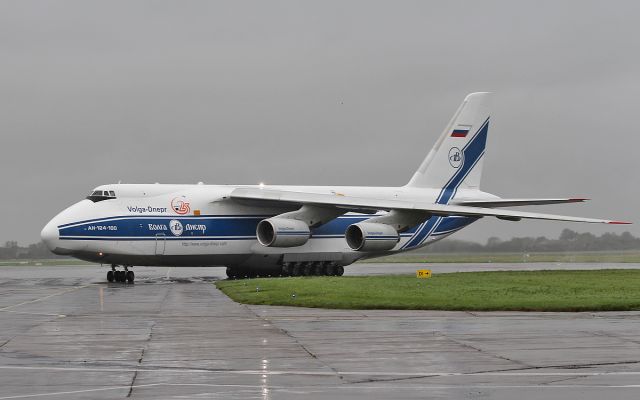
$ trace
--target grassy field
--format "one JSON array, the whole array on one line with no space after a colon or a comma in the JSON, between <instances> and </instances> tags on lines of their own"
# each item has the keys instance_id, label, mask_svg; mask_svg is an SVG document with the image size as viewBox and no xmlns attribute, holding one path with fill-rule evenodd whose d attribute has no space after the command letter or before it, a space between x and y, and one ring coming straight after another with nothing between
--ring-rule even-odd
<instances>
[{"instance_id":1,"label":"grassy field","mask_svg":"<svg viewBox=\"0 0 640 400\"><path fill-rule=\"evenodd\" d=\"M526 311L593 311L640 310L640 270L550 271L473 272L438 274L429 279L418 279L414 276L320 277L290 278L266 278L216 282L216 286L234 300L242 303L341 309L409 309L487 311L521 310Z\"/></svg>"},{"instance_id":2,"label":"grassy field","mask_svg":"<svg viewBox=\"0 0 640 400\"><path fill-rule=\"evenodd\" d=\"M406 253L363 261L364 262L399 263L511 263L553 262L570 263L593 263L597 262L612 263L640 263L640 252L636 251L599 251L597 252L560 252L530 253L459 253L455 254L451 253Z\"/></svg>"}]
</instances>

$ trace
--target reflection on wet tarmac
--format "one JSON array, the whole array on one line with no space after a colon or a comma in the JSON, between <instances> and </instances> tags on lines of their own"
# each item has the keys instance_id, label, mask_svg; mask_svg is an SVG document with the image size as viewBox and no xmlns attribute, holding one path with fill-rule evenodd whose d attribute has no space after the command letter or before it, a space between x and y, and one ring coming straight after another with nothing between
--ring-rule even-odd
<instances>
[{"instance_id":1,"label":"reflection on wet tarmac","mask_svg":"<svg viewBox=\"0 0 640 400\"><path fill-rule=\"evenodd\" d=\"M358 311L236 305L217 290L211 282L224 277L224 269L171 268L136 268L136 284L108 284L102 281L106 269L98 267L1 267L0 272L0 399L29 397L60 398L197 398L201 397L275 399L354 398L456 398L515 398L636 399L640 394L640 348L637 341L640 313L475 313L424 311ZM414 272L418 265L358 265L346 273ZM437 266L431 270L488 269L489 265ZM550 268L546 265L516 264L511 269Z\"/></svg>"}]
</instances>

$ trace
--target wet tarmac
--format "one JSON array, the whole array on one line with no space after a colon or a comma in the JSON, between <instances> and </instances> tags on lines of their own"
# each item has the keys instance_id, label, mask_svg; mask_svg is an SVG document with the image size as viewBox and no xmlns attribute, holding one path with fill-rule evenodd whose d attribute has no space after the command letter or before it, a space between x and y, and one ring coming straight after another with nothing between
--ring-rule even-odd
<instances>
[{"instance_id":1,"label":"wet tarmac","mask_svg":"<svg viewBox=\"0 0 640 400\"><path fill-rule=\"evenodd\" d=\"M150 398L297 399L342 398L355 399L388 398L507 399L636 399L640 397L640 312L574 313L478 313L423 311L345 311L240 305L231 301L211 284L223 276L224 269L136 268L136 284L105 284L105 267L57 267L0 267L0 400L25 398L78 399ZM429 266L435 273L458 270L583 268L603 265L533 264L465 264L461 266L442 264ZM347 270L349 274L410 273L423 266L415 264L359 264ZM609 264L605 268L640 266Z\"/></svg>"}]
</instances>

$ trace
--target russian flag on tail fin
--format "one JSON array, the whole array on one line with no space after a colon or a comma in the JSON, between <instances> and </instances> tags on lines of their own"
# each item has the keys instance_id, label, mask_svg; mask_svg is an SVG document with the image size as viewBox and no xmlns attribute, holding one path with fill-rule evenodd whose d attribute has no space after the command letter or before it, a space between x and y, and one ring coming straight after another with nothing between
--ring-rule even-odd
<instances>
[{"instance_id":1,"label":"russian flag on tail fin","mask_svg":"<svg viewBox=\"0 0 640 400\"><path fill-rule=\"evenodd\" d=\"M482 165L488 130L489 112L489 92L471 93L466 97L438 138L435 144L412 177L407 186L411 187L440 189L448 193L448 199L455 194L458 187L465 189L477 190L480 184Z\"/></svg>"},{"instance_id":2,"label":"russian flag on tail fin","mask_svg":"<svg viewBox=\"0 0 640 400\"><path fill-rule=\"evenodd\" d=\"M471 127L472 126L464 125L460 125L453 129L453 130L450 136L453 137L461 138L465 138L469 132Z\"/></svg>"}]
</instances>

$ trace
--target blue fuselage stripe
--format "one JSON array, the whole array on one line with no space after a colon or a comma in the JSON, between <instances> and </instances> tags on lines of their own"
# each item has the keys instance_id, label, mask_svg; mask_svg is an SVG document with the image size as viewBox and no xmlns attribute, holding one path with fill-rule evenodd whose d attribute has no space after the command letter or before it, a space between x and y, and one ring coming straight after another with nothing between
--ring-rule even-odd
<instances>
[{"instance_id":1,"label":"blue fuselage stripe","mask_svg":"<svg viewBox=\"0 0 640 400\"><path fill-rule=\"evenodd\" d=\"M115 219L100 219L95 222L89 222L61 225L59 229L60 239L65 240L156 240L157 238L171 240L255 240L257 224L266 216L248 218L242 215L237 218L223 216L202 216L195 218L171 217L147 217L132 216ZM335 219L319 227L311 229L311 238L343 238L347 227L351 224L364 221L373 217L368 215L362 215ZM443 219L447 230L455 226L465 225L468 218L464 217L448 217ZM180 222L183 227L179 235L172 233L169 222L173 220ZM399 235L403 237L413 236L417 230L424 225L418 225ZM307 234L307 232L281 232L277 234L286 234L296 235ZM428 224L431 229L432 223Z\"/></svg>"}]
</instances>

